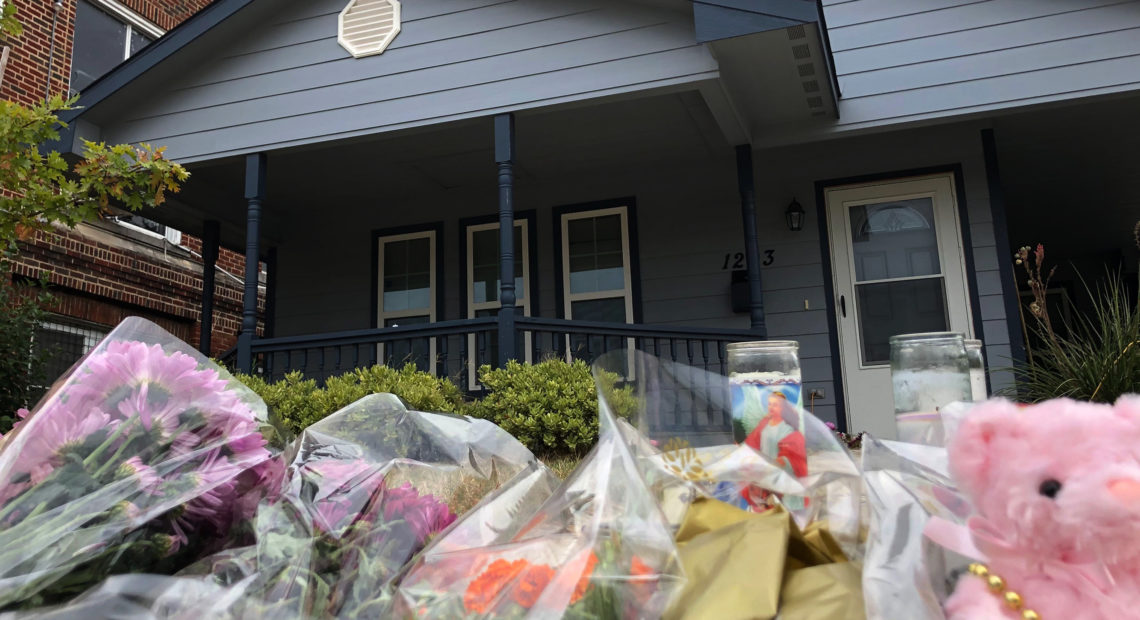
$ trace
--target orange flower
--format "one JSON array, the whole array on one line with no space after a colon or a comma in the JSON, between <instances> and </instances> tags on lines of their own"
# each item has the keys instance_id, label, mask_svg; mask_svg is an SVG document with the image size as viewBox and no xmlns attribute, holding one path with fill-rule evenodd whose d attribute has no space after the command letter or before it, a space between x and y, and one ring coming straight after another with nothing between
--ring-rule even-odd
<instances>
[{"instance_id":1,"label":"orange flower","mask_svg":"<svg viewBox=\"0 0 1140 620\"><path fill-rule=\"evenodd\" d=\"M476 613L486 613L504 588L508 584L520 573L527 568L528 563L522 559L511 562L503 559L499 559L494 562L480 575L471 581L465 592L463 600L467 610Z\"/></svg>"},{"instance_id":2,"label":"orange flower","mask_svg":"<svg viewBox=\"0 0 1140 620\"><path fill-rule=\"evenodd\" d=\"M584 597L590 585L590 581L598 559L595 553L591 551L585 568L578 582L569 602L572 606Z\"/></svg>"},{"instance_id":3,"label":"orange flower","mask_svg":"<svg viewBox=\"0 0 1140 620\"><path fill-rule=\"evenodd\" d=\"M511 596L515 602L528 609L535 603L554 575L554 571L550 566L539 564L529 566L523 573Z\"/></svg>"},{"instance_id":4,"label":"orange flower","mask_svg":"<svg viewBox=\"0 0 1140 620\"><path fill-rule=\"evenodd\" d=\"M639 558L634 556L631 563L630 573L633 578L631 588L633 594L639 605L645 605L651 597L657 580L657 573L655 569L646 564Z\"/></svg>"}]
</instances>

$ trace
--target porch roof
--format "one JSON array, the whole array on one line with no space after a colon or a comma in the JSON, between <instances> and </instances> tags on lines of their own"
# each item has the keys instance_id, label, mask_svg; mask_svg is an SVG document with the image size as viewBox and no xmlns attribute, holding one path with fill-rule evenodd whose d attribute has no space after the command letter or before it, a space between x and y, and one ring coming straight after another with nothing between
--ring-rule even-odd
<instances>
[{"instance_id":1,"label":"porch roof","mask_svg":"<svg viewBox=\"0 0 1140 620\"><path fill-rule=\"evenodd\" d=\"M169 155L186 163L348 138L494 114L706 82L732 73L732 82L703 90L730 142L748 142L754 129L775 119L809 120L802 91L787 49L806 42L813 50L820 76L831 72L823 29L785 35L780 29L808 24L821 13L813 0L425 0L404 3L404 29L386 53L356 60L336 44L336 17L347 0L282 3L250 0L218 0L89 87L80 99L81 108L61 116L70 126L60 142L64 151L79 151L80 138L118 142L149 142L167 146ZM756 105L757 91L775 95Z\"/></svg>"}]
</instances>

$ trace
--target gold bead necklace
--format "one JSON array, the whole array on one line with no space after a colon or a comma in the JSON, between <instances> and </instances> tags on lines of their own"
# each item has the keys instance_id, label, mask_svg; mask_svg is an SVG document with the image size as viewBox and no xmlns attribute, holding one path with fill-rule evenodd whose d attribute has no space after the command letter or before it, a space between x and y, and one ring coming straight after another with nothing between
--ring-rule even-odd
<instances>
[{"instance_id":1,"label":"gold bead necklace","mask_svg":"<svg viewBox=\"0 0 1140 620\"><path fill-rule=\"evenodd\" d=\"M974 563L969 565L968 569L970 573L985 580L990 591L996 596L1000 596L1011 610L1020 611L1022 620L1041 620L1041 616L1037 612L1024 607L1023 599L1019 594L1006 588L1006 583L1000 576L991 573L985 564Z\"/></svg>"}]
</instances>

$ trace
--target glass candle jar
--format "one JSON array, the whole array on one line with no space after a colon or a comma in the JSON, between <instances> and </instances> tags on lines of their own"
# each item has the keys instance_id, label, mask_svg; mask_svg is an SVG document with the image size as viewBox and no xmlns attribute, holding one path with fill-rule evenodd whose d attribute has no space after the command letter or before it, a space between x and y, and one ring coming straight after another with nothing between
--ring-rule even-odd
<instances>
[{"instance_id":1,"label":"glass candle jar","mask_svg":"<svg viewBox=\"0 0 1140 620\"><path fill-rule=\"evenodd\" d=\"M899 440L933 445L941 443L942 437L939 408L954 402L972 400L969 366L963 334L945 332L898 335L890 338L893 397Z\"/></svg>"},{"instance_id":2,"label":"glass candle jar","mask_svg":"<svg viewBox=\"0 0 1140 620\"><path fill-rule=\"evenodd\" d=\"M975 402L980 402L986 400L988 395L986 384L986 373L982 349L983 345L982 340L972 339L968 339L964 341L968 360L972 399Z\"/></svg>"},{"instance_id":3,"label":"glass candle jar","mask_svg":"<svg viewBox=\"0 0 1140 620\"><path fill-rule=\"evenodd\" d=\"M737 442L744 442L762 422L776 426L782 418L789 420L791 428L802 433L802 421L796 410L802 407L802 383L797 341L763 341L735 343L727 345L727 361L732 402L733 432ZM784 407L784 403L795 407Z\"/></svg>"}]
</instances>

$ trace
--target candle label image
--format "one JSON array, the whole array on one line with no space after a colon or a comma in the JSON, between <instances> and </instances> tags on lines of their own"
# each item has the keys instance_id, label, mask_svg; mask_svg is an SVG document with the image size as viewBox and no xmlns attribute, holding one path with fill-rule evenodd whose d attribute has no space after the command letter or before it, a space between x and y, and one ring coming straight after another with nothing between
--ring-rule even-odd
<instances>
[{"instance_id":1,"label":"candle label image","mask_svg":"<svg viewBox=\"0 0 1140 620\"><path fill-rule=\"evenodd\" d=\"M788 473L799 478L807 475L807 460L803 418L799 413L802 406L802 387L800 376L771 372L735 373L730 377L734 439L748 445L770 459ZM792 510L803 509L806 498L784 498L785 506ZM758 497L746 499L760 501L768 494L762 493Z\"/></svg>"}]
</instances>

